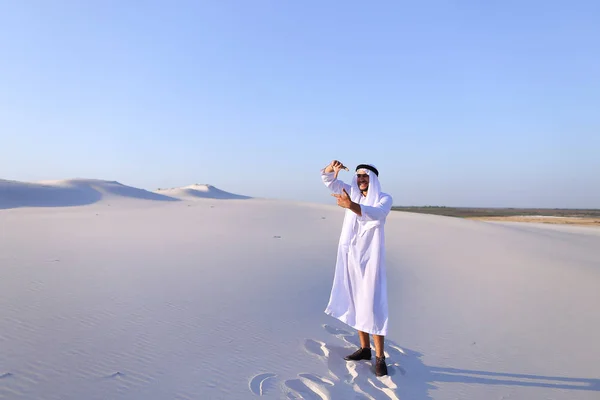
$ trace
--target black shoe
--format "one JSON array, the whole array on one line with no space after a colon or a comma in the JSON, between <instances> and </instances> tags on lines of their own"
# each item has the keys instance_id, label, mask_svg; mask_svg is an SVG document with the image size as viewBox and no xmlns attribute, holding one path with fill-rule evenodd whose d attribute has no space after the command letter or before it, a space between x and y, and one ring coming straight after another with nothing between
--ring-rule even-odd
<instances>
[{"instance_id":1,"label":"black shoe","mask_svg":"<svg viewBox=\"0 0 600 400\"><path fill-rule=\"evenodd\" d=\"M352 361L361 360L370 360L372 356L370 348L359 348L357 351L352 354L345 357L343 358L346 360L354 360Z\"/></svg>"},{"instance_id":2,"label":"black shoe","mask_svg":"<svg viewBox=\"0 0 600 400\"><path fill-rule=\"evenodd\" d=\"M376 357L376 361L375 370L377 376L383 376L388 374L387 367L385 359L385 356L381 357Z\"/></svg>"}]
</instances>

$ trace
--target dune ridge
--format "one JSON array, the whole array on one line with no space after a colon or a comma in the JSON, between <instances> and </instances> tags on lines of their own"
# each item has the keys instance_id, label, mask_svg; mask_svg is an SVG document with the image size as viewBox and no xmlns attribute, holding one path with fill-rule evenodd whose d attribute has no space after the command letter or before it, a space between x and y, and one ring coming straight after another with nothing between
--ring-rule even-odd
<instances>
[{"instance_id":1,"label":"dune ridge","mask_svg":"<svg viewBox=\"0 0 600 400\"><path fill-rule=\"evenodd\" d=\"M168 202L206 198L215 199L248 199L252 197L227 192L208 184L202 185L195 184L180 188L151 191L123 184L117 181L77 178L76 179L52 180L33 182L24 182L0 179L0 209L6 209L26 207L62 207L83 206L107 201L138 200Z\"/></svg>"},{"instance_id":2,"label":"dune ridge","mask_svg":"<svg viewBox=\"0 0 600 400\"><path fill-rule=\"evenodd\" d=\"M253 197L228 192L215 187L215 186L208 184L193 184L188 186L175 188L161 189L156 190L155 192L172 197L189 200L200 198L218 199L222 200L237 199L250 199Z\"/></svg>"}]
</instances>

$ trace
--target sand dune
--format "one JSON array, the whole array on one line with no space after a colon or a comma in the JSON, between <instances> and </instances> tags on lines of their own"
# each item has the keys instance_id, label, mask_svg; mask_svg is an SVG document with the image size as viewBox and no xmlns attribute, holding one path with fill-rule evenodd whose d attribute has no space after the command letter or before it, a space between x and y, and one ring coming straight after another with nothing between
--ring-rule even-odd
<instances>
[{"instance_id":1,"label":"sand dune","mask_svg":"<svg viewBox=\"0 0 600 400\"><path fill-rule=\"evenodd\" d=\"M456 400L513 399L594 400L600 396L600 312L600 237L597 228L510 225L393 211L386 224L391 334L386 338L389 376L377 379L371 362L346 363L342 358L359 344L356 332L323 313L329 295L343 211L336 206L270 200L236 201L204 200L149 203L131 196L108 207L101 202L81 207L46 209L17 208L0 210L0 398L10 400L39 399L342 399ZM81 186L63 183L46 186L19 186L19 190L38 195L38 204L54 189L76 190ZM115 184L98 183L91 186L103 196L132 194Z\"/></svg>"},{"instance_id":2,"label":"sand dune","mask_svg":"<svg viewBox=\"0 0 600 400\"><path fill-rule=\"evenodd\" d=\"M108 200L116 198L124 198L163 201L177 201L175 198L125 185L118 182L93 179L72 179L67 180L43 181L34 183L0 180L0 209L24 207L59 207L78 206L92 204L102 200Z\"/></svg>"},{"instance_id":3,"label":"sand dune","mask_svg":"<svg viewBox=\"0 0 600 400\"><path fill-rule=\"evenodd\" d=\"M208 184L195 184L184 187L165 189L159 189L155 192L165 195L176 198L187 200L191 200L199 198L223 199L249 199L252 197L227 192Z\"/></svg>"}]
</instances>

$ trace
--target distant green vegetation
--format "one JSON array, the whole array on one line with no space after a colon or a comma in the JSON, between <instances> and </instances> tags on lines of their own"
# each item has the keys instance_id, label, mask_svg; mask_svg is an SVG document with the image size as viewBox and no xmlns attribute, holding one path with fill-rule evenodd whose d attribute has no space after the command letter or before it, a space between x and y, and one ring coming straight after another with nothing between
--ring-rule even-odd
<instances>
[{"instance_id":1,"label":"distant green vegetation","mask_svg":"<svg viewBox=\"0 0 600 400\"><path fill-rule=\"evenodd\" d=\"M519 216L549 216L572 217L584 217L591 218L600 217L600 209L555 209L533 208L479 208L457 207L433 206L394 206L391 210L419 213L430 214L463 218L476 217L496 217Z\"/></svg>"}]
</instances>

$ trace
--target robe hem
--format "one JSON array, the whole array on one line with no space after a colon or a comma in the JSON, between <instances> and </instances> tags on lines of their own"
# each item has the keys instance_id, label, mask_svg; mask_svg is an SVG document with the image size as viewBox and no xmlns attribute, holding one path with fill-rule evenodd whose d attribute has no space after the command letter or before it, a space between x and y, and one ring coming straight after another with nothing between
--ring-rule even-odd
<instances>
[{"instance_id":1,"label":"robe hem","mask_svg":"<svg viewBox=\"0 0 600 400\"><path fill-rule=\"evenodd\" d=\"M347 320L342 316L335 315L332 311L326 310L325 309L325 314L337 319L347 325L357 330L368 333L369 334L376 335L387 336L387 329L379 330L368 329L358 324L353 325L347 322Z\"/></svg>"}]
</instances>

